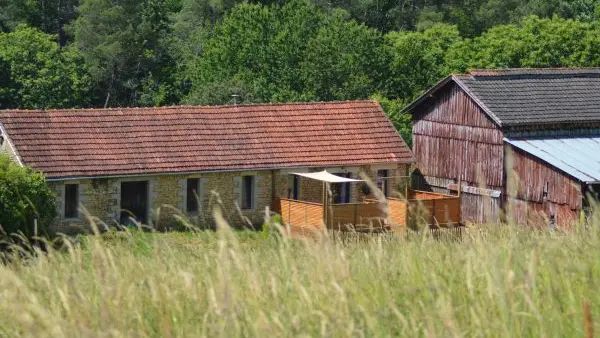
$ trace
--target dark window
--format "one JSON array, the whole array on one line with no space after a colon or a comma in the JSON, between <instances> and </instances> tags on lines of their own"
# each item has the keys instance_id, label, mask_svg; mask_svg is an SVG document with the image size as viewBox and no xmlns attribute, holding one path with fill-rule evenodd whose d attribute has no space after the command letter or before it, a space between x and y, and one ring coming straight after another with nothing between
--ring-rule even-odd
<instances>
[{"instance_id":1,"label":"dark window","mask_svg":"<svg viewBox=\"0 0 600 338\"><path fill-rule=\"evenodd\" d=\"M189 213L198 212L199 208L200 188L199 190L200 179L196 178L187 179L187 212Z\"/></svg>"},{"instance_id":2,"label":"dark window","mask_svg":"<svg viewBox=\"0 0 600 338\"><path fill-rule=\"evenodd\" d=\"M291 177L288 177L288 198L291 199L298 200L299 198L299 176L297 175L291 175Z\"/></svg>"},{"instance_id":3,"label":"dark window","mask_svg":"<svg viewBox=\"0 0 600 338\"><path fill-rule=\"evenodd\" d=\"M334 204L350 203L351 199L350 183L333 183L331 186L333 197ZM334 173L334 175L347 178L351 178L351 173Z\"/></svg>"},{"instance_id":4,"label":"dark window","mask_svg":"<svg viewBox=\"0 0 600 338\"><path fill-rule=\"evenodd\" d=\"M65 184L64 209L64 218L78 218L78 184Z\"/></svg>"},{"instance_id":5,"label":"dark window","mask_svg":"<svg viewBox=\"0 0 600 338\"><path fill-rule=\"evenodd\" d=\"M389 191L388 182L389 172L386 168L382 170L378 170L377 173L377 186L379 190L381 190L384 195L384 196L388 197L389 195Z\"/></svg>"},{"instance_id":6,"label":"dark window","mask_svg":"<svg viewBox=\"0 0 600 338\"><path fill-rule=\"evenodd\" d=\"M244 209L252 209L254 205L253 197L254 193L254 176L243 176L242 179L242 203L241 208Z\"/></svg>"}]
</instances>

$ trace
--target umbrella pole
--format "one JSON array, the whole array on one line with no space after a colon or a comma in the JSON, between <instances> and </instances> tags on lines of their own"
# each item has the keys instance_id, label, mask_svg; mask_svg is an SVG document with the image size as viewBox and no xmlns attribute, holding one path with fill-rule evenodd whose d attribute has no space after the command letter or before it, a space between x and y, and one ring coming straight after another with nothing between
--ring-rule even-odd
<instances>
[{"instance_id":1,"label":"umbrella pole","mask_svg":"<svg viewBox=\"0 0 600 338\"><path fill-rule=\"evenodd\" d=\"M327 199L326 184L327 183L323 182L323 194L322 198L323 212L323 219L325 227L327 228Z\"/></svg>"}]
</instances>

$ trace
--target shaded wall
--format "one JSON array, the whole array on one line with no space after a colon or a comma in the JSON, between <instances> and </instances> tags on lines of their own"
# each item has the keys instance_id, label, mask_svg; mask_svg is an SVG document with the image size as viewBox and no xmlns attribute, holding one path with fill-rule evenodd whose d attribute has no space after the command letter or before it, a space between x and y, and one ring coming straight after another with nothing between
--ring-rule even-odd
<instances>
[{"instance_id":1,"label":"shaded wall","mask_svg":"<svg viewBox=\"0 0 600 338\"><path fill-rule=\"evenodd\" d=\"M518 224L527 224L535 226L548 226L550 216L554 215L555 221L558 226L568 226L579 219L579 213L582 208L583 197L581 183L570 176L531 155L509 145L507 149L507 209L508 217L512 217Z\"/></svg>"}]
</instances>

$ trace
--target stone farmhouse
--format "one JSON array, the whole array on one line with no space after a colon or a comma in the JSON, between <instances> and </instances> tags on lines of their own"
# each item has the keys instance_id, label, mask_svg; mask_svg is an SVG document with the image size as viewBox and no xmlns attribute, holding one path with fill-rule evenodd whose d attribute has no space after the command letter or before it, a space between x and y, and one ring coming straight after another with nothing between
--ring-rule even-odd
<instances>
[{"instance_id":1,"label":"stone farmhouse","mask_svg":"<svg viewBox=\"0 0 600 338\"><path fill-rule=\"evenodd\" d=\"M408 175L408 167L414 160L412 153L377 103L372 101L336 102L222 106L186 106L151 108L78 109L41 111L23 110L0 110L0 151L7 152L17 162L43 172L59 198L57 231L68 232L87 226L90 216L108 225L128 223L134 219L157 228L170 226L177 221L174 215L181 213L210 224L212 210L218 205L233 226L258 225L264 221L265 209L278 197L320 202L322 198L322 184L289 173L306 173L324 170L345 177L358 177L362 171L389 194L400 184L399 177ZM336 203L347 203L360 200L364 192L357 185L341 184L332 186Z\"/></svg>"}]
</instances>

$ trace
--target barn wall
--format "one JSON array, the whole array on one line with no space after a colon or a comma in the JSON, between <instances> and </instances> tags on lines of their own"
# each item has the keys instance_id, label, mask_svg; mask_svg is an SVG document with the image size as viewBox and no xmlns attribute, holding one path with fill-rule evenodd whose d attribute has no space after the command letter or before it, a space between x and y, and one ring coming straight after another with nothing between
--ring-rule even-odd
<instances>
[{"instance_id":1,"label":"barn wall","mask_svg":"<svg viewBox=\"0 0 600 338\"><path fill-rule=\"evenodd\" d=\"M555 215L557 225L568 225L579 218L579 213L582 208L583 195L581 189L581 183L570 176L527 153L510 146L507 150L507 190L508 202L507 208L508 216L520 224L528 224L536 226L548 226L548 215Z\"/></svg>"},{"instance_id":2,"label":"barn wall","mask_svg":"<svg viewBox=\"0 0 600 338\"><path fill-rule=\"evenodd\" d=\"M471 192L462 194L462 220L480 223L498 221L501 197L498 192L503 191L504 159L503 134L500 129L468 95L454 83L450 83L416 111L414 113L415 118L413 126L413 151L416 157L418 169L431 190L444 193L448 183L456 183L460 180L463 186L484 188L482 193L475 193L475 188Z\"/></svg>"}]
</instances>

